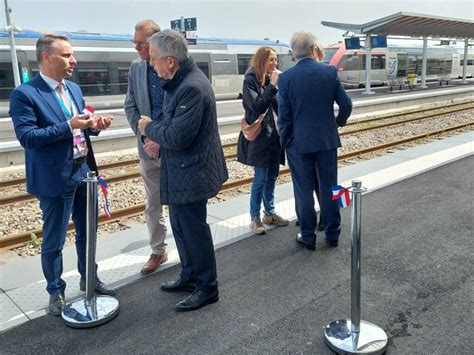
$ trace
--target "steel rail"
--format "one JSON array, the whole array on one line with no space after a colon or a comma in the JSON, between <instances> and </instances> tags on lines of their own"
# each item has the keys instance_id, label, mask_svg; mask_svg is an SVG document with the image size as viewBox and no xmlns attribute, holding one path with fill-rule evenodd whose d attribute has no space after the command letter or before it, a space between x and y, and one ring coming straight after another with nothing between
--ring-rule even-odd
<instances>
[{"instance_id":1,"label":"steel rail","mask_svg":"<svg viewBox=\"0 0 474 355\"><path fill-rule=\"evenodd\" d=\"M436 110L441 110L446 108L467 105L471 104L472 100L467 102L457 103L447 105L439 107L420 109L412 111L395 113L384 116L354 121L347 122L346 127L348 126L359 125L393 118L401 116L417 114L417 113L428 112ZM99 166L99 170L105 170L139 164L139 159L135 158L133 159L103 164ZM455 110L445 111L433 114L425 117L420 117L398 122L403 123L414 121L425 118L434 117L466 110L470 109L474 109L474 105L469 107L465 107ZM0 181L0 188L4 188L18 185L26 183L25 177L19 177L19 178ZM236 146L235 142L222 144L223 149L230 149ZM365 129L367 130L386 127L398 123L389 123L380 125L375 128L370 127ZM350 130L352 131L340 132L341 136L355 132L355 130ZM236 158L232 154L229 159ZM359 129L357 132L363 131L364 129Z\"/></svg>"},{"instance_id":2,"label":"steel rail","mask_svg":"<svg viewBox=\"0 0 474 355\"><path fill-rule=\"evenodd\" d=\"M474 121L463 124L445 128L437 131L433 131L399 140L378 145L355 151L345 153L338 156L338 160L341 161L362 155L394 147L422 139L428 138L452 131L468 128L472 128ZM41 238L42 234L42 230L37 229L20 233L0 239L0 248L9 249L23 245L31 240L31 235L34 234L37 238ZM110 220L103 213L99 215L99 224L104 224L138 215L144 212L145 204L139 204L117 210L114 210ZM222 187L221 192L250 184L253 180L253 177L247 177L245 178L226 182ZM282 168L279 175L282 176L290 174L289 168ZM72 230L74 227L72 222L68 226L68 230Z\"/></svg>"}]
</instances>

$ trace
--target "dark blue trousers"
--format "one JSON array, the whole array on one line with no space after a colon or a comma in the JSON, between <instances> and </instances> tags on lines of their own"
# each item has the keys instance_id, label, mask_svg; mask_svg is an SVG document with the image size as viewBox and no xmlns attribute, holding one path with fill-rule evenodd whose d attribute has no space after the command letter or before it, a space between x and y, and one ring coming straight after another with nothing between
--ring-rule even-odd
<instances>
[{"instance_id":1,"label":"dark blue trousers","mask_svg":"<svg viewBox=\"0 0 474 355\"><path fill-rule=\"evenodd\" d=\"M294 145L287 149L287 157L292 176L295 200L295 206L297 217L300 223L301 233L304 240L309 243L314 244L316 238L315 231L317 224L316 212L314 206L314 200L315 180L319 181L321 218L324 222L326 238L329 240L338 240L340 233L340 212L337 201L332 201L332 191L331 186L337 184L337 149L321 151L303 154L297 154Z\"/></svg>"},{"instance_id":2,"label":"dark blue trousers","mask_svg":"<svg viewBox=\"0 0 474 355\"><path fill-rule=\"evenodd\" d=\"M74 223L76 232L75 239L76 248L78 259L78 270L83 280L85 280L86 270L86 231L87 185L80 180L86 176L89 169L85 162L74 166L71 176L63 191L60 195L53 197L46 197L38 196L43 216L43 236L41 254L42 269L47 283L47 290L49 294L64 293L66 285L65 281L61 278L63 270L62 252L66 237L68 223L71 216Z\"/></svg>"},{"instance_id":3,"label":"dark blue trousers","mask_svg":"<svg viewBox=\"0 0 474 355\"><path fill-rule=\"evenodd\" d=\"M211 292L217 289L217 280L216 263L213 243L210 228L206 221L207 217L207 200L196 203L184 205L173 205L169 206L170 214L170 221L175 241L177 246L182 268L180 279L186 280L195 281L197 285L197 289L206 292Z\"/></svg>"}]
</instances>

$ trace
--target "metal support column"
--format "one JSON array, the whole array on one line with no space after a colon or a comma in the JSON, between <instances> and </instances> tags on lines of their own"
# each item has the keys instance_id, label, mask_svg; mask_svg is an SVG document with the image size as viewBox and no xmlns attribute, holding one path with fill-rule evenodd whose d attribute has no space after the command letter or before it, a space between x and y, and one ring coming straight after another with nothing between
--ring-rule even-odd
<instances>
[{"instance_id":1,"label":"metal support column","mask_svg":"<svg viewBox=\"0 0 474 355\"><path fill-rule=\"evenodd\" d=\"M421 84L421 88L427 88L426 82L427 62L427 44L428 40L427 37L423 37L423 45L422 64L422 73Z\"/></svg>"},{"instance_id":2,"label":"metal support column","mask_svg":"<svg viewBox=\"0 0 474 355\"><path fill-rule=\"evenodd\" d=\"M10 17L11 8L9 8L8 4L8 0L4 0L7 27L5 27L5 31L7 31L9 35L9 39L10 49L12 61L12 67L15 87L21 85L18 63L18 61L14 37L14 31L20 32L18 31L22 31L13 24L11 24Z\"/></svg>"},{"instance_id":3,"label":"metal support column","mask_svg":"<svg viewBox=\"0 0 474 355\"><path fill-rule=\"evenodd\" d=\"M328 324L325 328L325 339L328 346L334 351L338 353L351 354L380 354L384 352L387 346L388 338L384 330L374 324L364 321L360 319L361 310L360 305L360 292L361 270L360 256L361 246L361 195L366 189L362 187L362 182L358 180L353 180L351 189L352 195L352 207L351 228L352 232L351 263L351 319L343 319L334 321Z\"/></svg>"},{"instance_id":4,"label":"metal support column","mask_svg":"<svg viewBox=\"0 0 474 355\"><path fill-rule=\"evenodd\" d=\"M370 35L367 35L365 42L365 47L366 59L365 64L366 62L365 69L366 67L365 74L365 91L361 93L367 95L374 94L376 93L372 91L371 90L370 72L371 70L371 50Z\"/></svg>"},{"instance_id":5,"label":"metal support column","mask_svg":"<svg viewBox=\"0 0 474 355\"><path fill-rule=\"evenodd\" d=\"M462 83L467 83L466 76L467 78L467 71L468 53L468 49L469 39L467 38L465 38L464 54L463 67Z\"/></svg>"},{"instance_id":6,"label":"metal support column","mask_svg":"<svg viewBox=\"0 0 474 355\"><path fill-rule=\"evenodd\" d=\"M87 183L87 245L86 268L86 296L73 303L66 306L63 311L62 317L66 325L75 328L87 328L97 326L112 320L118 313L119 307L119 303L116 298L109 296L95 296L96 274L96 263L95 259L96 253L97 223L97 178L94 172L88 172L87 178L83 181Z\"/></svg>"}]
</instances>

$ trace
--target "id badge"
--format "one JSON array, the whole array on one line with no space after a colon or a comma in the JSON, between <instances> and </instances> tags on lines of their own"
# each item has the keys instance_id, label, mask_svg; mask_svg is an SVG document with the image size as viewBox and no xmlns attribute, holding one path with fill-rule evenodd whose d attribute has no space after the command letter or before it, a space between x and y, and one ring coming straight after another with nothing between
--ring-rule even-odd
<instances>
[{"instance_id":1,"label":"id badge","mask_svg":"<svg viewBox=\"0 0 474 355\"><path fill-rule=\"evenodd\" d=\"M77 146L84 142L85 142L85 137L83 132L81 131L83 130L77 129L79 130L74 130L73 144Z\"/></svg>"}]
</instances>

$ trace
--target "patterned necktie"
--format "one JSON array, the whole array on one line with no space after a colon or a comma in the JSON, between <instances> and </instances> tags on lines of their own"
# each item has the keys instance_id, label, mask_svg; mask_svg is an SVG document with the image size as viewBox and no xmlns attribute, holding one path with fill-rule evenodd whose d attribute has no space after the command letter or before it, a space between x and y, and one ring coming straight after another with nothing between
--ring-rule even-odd
<instances>
[{"instance_id":1,"label":"patterned necktie","mask_svg":"<svg viewBox=\"0 0 474 355\"><path fill-rule=\"evenodd\" d=\"M59 83L56 89L65 106L68 111L71 109L71 103L66 92L64 83ZM71 113L72 116L73 114L73 112L69 112Z\"/></svg>"},{"instance_id":2,"label":"patterned necktie","mask_svg":"<svg viewBox=\"0 0 474 355\"><path fill-rule=\"evenodd\" d=\"M88 152L88 148L86 143L84 134L81 129L73 129L73 144L78 150L82 156L86 156ZM70 101L65 89L65 84L60 82L56 89L66 108L71 114L71 116L74 116L74 113L71 101Z\"/></svg>"}]
</instances>

